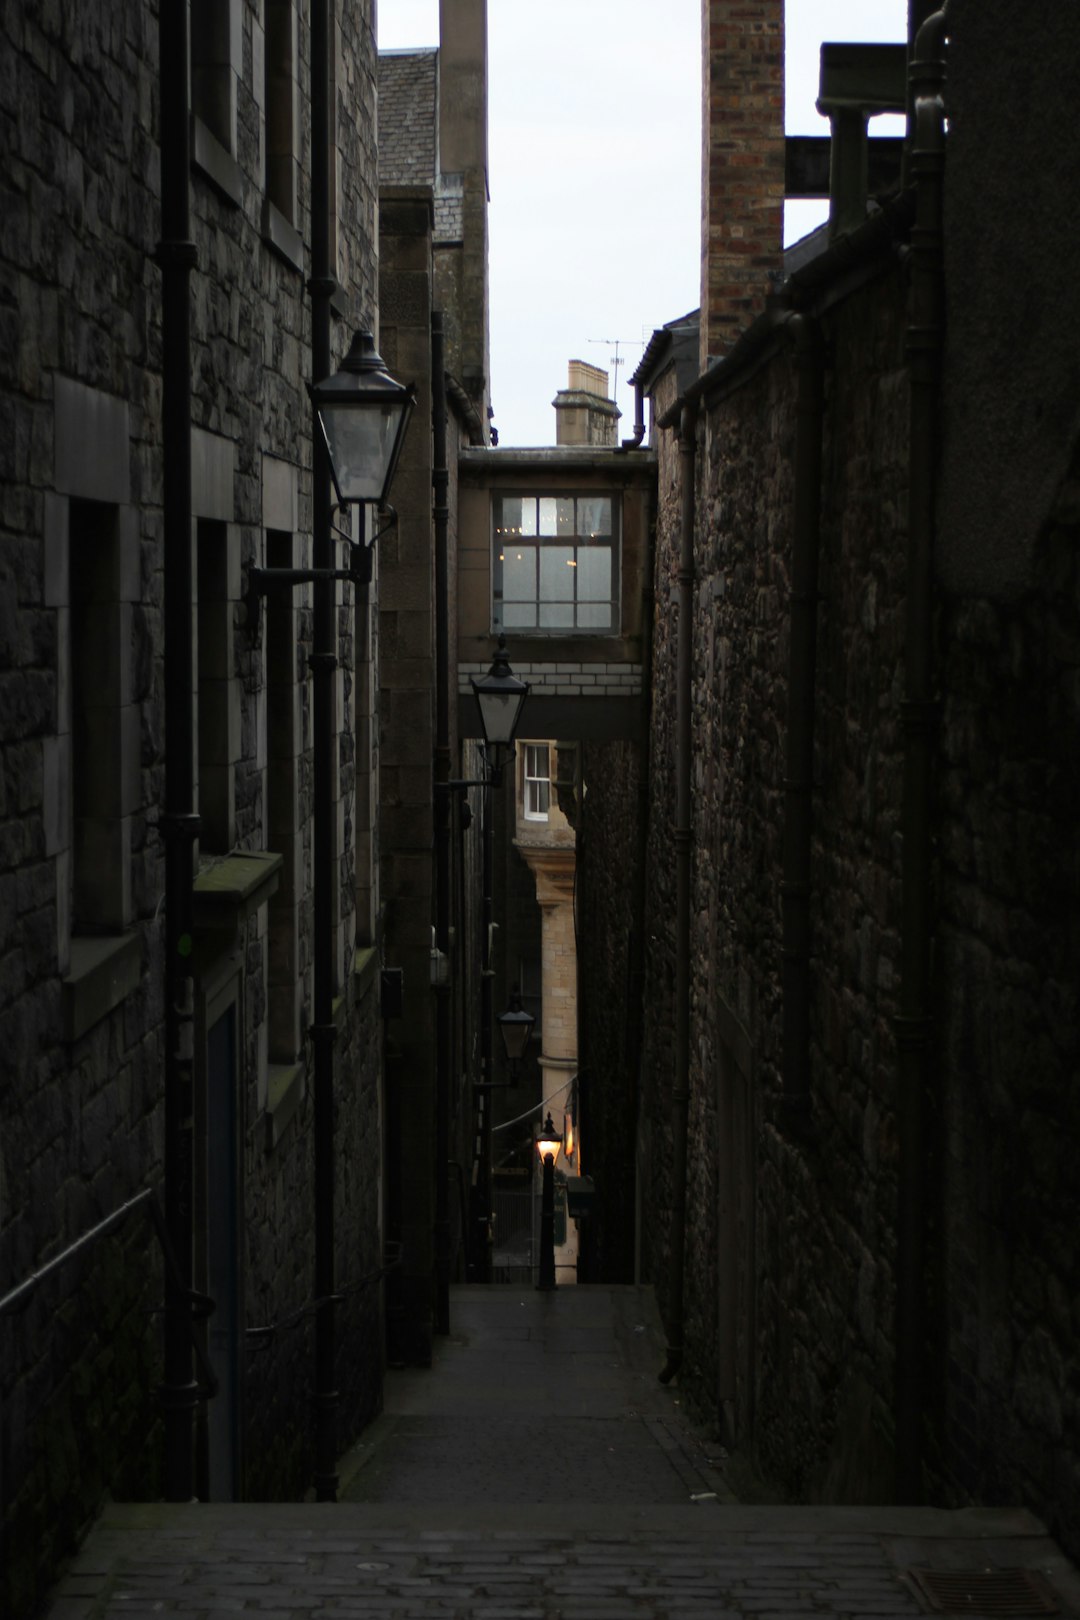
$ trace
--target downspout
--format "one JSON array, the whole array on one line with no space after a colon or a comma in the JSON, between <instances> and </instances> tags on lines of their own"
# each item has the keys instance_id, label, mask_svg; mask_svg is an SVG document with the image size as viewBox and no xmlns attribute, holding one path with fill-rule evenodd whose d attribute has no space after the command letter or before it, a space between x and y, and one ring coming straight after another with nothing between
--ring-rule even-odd
<instances>
[{"instance_id":1,"label":"downspout","mask_svg":"<svg viewBox=\"0 0 1080 1620\"><path fill-rule=\"evenodd\" d=\"M640 1281L642 1187L639 1145L641 1133L642 1066L644 1062L644 1003L646 976L645 916L646 912L649 815L652 789L651 770L652 705L656 590L655 581L656 559L657 494L655 481L650 489L646 505L645 552L642 573L642 683L641 738L637 805L638 847L632 912L633 924L629 978L629 1012L628 1055L638 1051L639 1061L630 1068L633 1087L630 1112L633 1131L630 1147L633 1155L634 1190L631 1279L636 1286Z\"/></svg>"},{"instance_id":2,"label":"downspout","mask_svg":"<svg viewBox=\"0 0 1080 1620\"><path fill-rule=\"evenodd\" d=\"M816 657L825 350L818 321L796 313L787 327L794 341L797 379L790 626L782 895L783 1012L782 1035L783 1108L785 1123L797 1130L807 1123L810 1092L810 892Z\"/></svg>"},{"instance_id":3,"label":"downspout","mask_svg":"<svg viewBox=\"0 0 1080 1620\"><path fill-rule=\"evenodd\" d=\"M162 271L162 411L164 564L165 800L162 828L165 844L165 977L164 1192L165 1220L177 1267L165 1271L164 1372L161 1394L164 1415L165 1497L172 1502L190 1501L194 1494L193 1423L198 1390L193 1375L191 1331L194 1011L191 969L194 844L200 824L194 808L194 699L192 597L190 275L197 261L189 219L188 12L181 0L162 0L159 19L161 138L162 236L155 255Z\"/></svg>"},{"instance_id":4,"label":"downspout","mask_svg":"<svg viewBox=\"0 0 1080 1620\"><path fill-rule=\"evenodd\" d=\"M691 792L693 598L697 403L684 405L680 423L681 514L678 613L676 726L676 810L674 832L676 856L676 920L675 1043L672 1100L672 1206L669 1245L670 1262L666 1318L668 1333L667 1361L659 1376L665 1385L679 1371L683 1357L685 1247L689 1105Z\"/></svg>"},{"instance_id":5,"label":"downspout","mask_svg":"<svg viewBox=\"0 0 1080 1620\"><path fill-rule=\"evenodd\" d=\"M450 1333L450 1215L449 1206L451 1042L451 991L449 971L451 879L451 795L446 785L450 779L449 620L447 410L442 312L432 311L431 322L435 584L435 741L434 757L435 893L437 968L435 987L436 1037L435 1065L436 1124L435 1252L436 1262L435 1332Z\"/></svg>"},{"instance_id":6,"label":"downspout","mask_svg":"<svg viewBox=\"0 0 1080 1620\"><path fill-rule=\"evenodd\" d=\"M336 1501L338 1452L336 1366L334 1080L337 1027L334 1015L334 859L336 819L333 791L335 738L334 689L337 668L335 586L329 574L332 564L329 455L312 406L312 526L314 570L323 571L313 582L313 647L309 662L313 675L314 758L313 771L313 953L314 1005L311 1029L314 1063L313 1141L314 1145L315 1351L313 1407L315 1418L314 1485L318 1501ZM335 286L329 267L329 94L329 0L313 0L310 25L311 119L311 257L312 381L318 382L330 375L330 300Z\"/></svg>"},{"instance_id":7,"label":"downspout","mask_svg":"<svg viewBox=\"0 0 1080 1620\"><path fill-rule=\"evenodd\" d=\"M898 1052L898 1124L897 1301L895 1404L897 1501L912 1504L922 1500L923 1367L925 1352L925 1241L926 1161L925 1100L932 1081L931 958L931 765L937 712L933 684L932 586L935 484L942 334L942 185L944 158L945 13L942 9L920 27L910 68L915 124L910 170L917 190L912 243L907 344L910 372L908 554L905 642L905 695L903 703L902 884L900 1013L896 1021Z\"/></svg>"},{"instance_id":8,"label":"downspout","mask_svg":"<svg viewBox=\"0 0 1080 1620\"><path fill-rule=\"evenodd\" d=\"M623 440L617 448L618 452L625 452L639 448L645 436L644 405L644 389L643 382L639 379L634 382L635 392L635 415L632 438Z\"/></svg>"}]
</instances>

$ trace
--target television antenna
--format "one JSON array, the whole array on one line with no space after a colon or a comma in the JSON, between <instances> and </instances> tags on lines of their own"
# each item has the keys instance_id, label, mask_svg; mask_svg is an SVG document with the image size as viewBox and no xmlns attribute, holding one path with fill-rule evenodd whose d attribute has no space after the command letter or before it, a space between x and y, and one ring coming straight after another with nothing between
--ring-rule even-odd
<instances>
[{"instance_id":1,"label":"television antenna","mask_svg":"<svg viewBox=\"0 0 1080 1620\"><path fill-rule=\"evenodd\" d=\"M640 340L616 338L604 338L602 339L587 339L589 343L596 345L605 345L614 352L609 353L609 363L612 369L613 382L612 387L612 400L617 406L618 368L626 364L625 358L620 357L619 351L621 346L635 344Z\"/></svg>"}]
</instances>

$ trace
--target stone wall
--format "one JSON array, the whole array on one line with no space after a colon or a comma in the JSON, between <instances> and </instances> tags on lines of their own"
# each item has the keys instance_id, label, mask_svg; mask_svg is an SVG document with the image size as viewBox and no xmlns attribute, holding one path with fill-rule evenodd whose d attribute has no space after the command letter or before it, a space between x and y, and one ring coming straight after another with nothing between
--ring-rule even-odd
<instances>
[{"instance_id":1,"label":"stone wall","mask_svg":"<svg viewBox=\"0 0 1080 1620\"><path fill-rule=\"evenodd\" d=\"M641 836L643 751L638 743L582 743L583 796L580 813L576 907L577 934L584 947L579 953L579 1084L584 1173L592 1177L596 1188L593 1212L581 1224L582 1280L608 1284L633 1282L635 1263L635 1166L639 1071L643 1022L642 925L643 841Z\"/></svg>"},{"instance_id":2,"label":"stone wall","mask_svg":"<svg viewBox=\"0 0 1080 1620\"><path fill-rule=\"evenodd\" d=\"M900 1064L894 1023L900 1010L904 675L910 408L904 272L886 257L820 317L828 360L821 495L812 803L809 1117L786 1107L783 1091L783 857L796 369L778 339L725 396L704 404L697 434L693 671L692 960L684 1384L687 1396L782 1494L829 1501L888 1499L895 1487ZM1078 1467L1074 1283L1077 1018L1075 807L1077 787L1077 456L1074 430L1070 458L1052 490L1033 489L1024 534L989 535L984 570L952 521L964 488L963 433L943 439L935 578L934 654L938 707L931 787L933 1055L925 1100L922 1412L923 1490L935 1502L1022 1502L1044 1517L1068 1548L1075 1544ZM649 944L642 1110L645 1175L644 1263L665 1308L671 1201L670 1061L674 949L673 826L674 623L665 621L662 596L674 577L678 527L669 451L661 465L646 925ZM970 359L945 350L945 421L963 418Z\"/></svg>"},{"instance_id":3,"label":"stone wall","mask_svg":"<svg viewBox=\"0 0 1080 1620\"><path fill-rule=\"evenodd\" d=\"M129 6L121 23L93 4L68 15L53 6L9 15L2 26L6 145L0 278L2 444L0 469L0 1020L5 1058L0 1104L0 1291L4 1291L144 1188L161 1189L163 1138L163 860L159 821L166 750L186 743L164 735L162 596L161 332L158 40L155 8ZM268 846L268 790L266 604L256 634L241 604L246 567L266 561L267 531L288 535L294 565L310 561L310 317L308 311L308 34L297 8L292 68L295 197L268 195L264 7L234 0L221 125L200 102L193 125L190 225L199 260L191 279L194 557L200 593L197 753L205 862ZM292 831L279 892L292 906L290 1061L269 1049L268 979L276 900L196 938L196 1018L200 1039L222 993L236 1008L239 1220L246 1241L240 1322L241 1456L250 1493L299 1495L310 1477L309 1329L283 1323L311 1300L311 1125L306 1033L310 1012L310 592L295 597L288 796ZM24 1613L107 1491L135 1498L160 1494L160 1259L145 1211L0 1321L5 1602ZM353 991L353 831L357 782L353 724L351 599L342 586L336 789L341 837L334 966L343 1000L339 1064L338 1272L344 1286L380 1271L378 1176L380 1036L371 995ZM375 315L375 99L372 7L340 11L334 41L336 356L355 317ZM341 1307L342 1445L379 1402L381 1355L377 1275ZM198 1150L205 1155L205 1054L196 1050ZM197 1206L197 1283L209 1233ZM245 1328L278 1324L272 1339L247 1340ZM95 681L82 675L102 641ZM100 834L106 857L89 859Z\"/></svg>"},{"instance_id":4,"label":"stone wall","mask_svg":"<svg viewBox=\"0 0 1080 1620\"><path fill-rule=\"evenodd\" d=\"M793 1135L781 1113L781 907L795 378L792 356L784 347L725 400L702 413L697 435L692 725L691 1017L684 1384L689 1398L786 1490L804 1496L863 1497L881 1492L891 1397L893 1203L892 1036L897 937L896 805L899 797L897 728L906 442L902 283L895 271L851 296L828 317L829 372L822 523L813 852L812 1128L808 1137ZM674 975L674 666L677 623L678 480L670 445L660 467L647 908L648 965L643 1126L646 1167L645 1263L667 1308L664 1256L670 1200L670 1080Z\"/></svg>"}]
</instances>

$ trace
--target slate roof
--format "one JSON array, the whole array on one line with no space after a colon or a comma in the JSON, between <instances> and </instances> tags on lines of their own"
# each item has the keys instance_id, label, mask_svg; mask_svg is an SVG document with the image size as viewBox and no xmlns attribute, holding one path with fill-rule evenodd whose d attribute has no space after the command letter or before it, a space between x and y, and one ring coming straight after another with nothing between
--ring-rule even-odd
<instances>
[{"instance_id":1,"label":"slate roof","mask_svg":"<svg viewBox=\"0 0 1080 1620\"><path fill-rule=\"evenodd\" d=\"M433 185L438 171L437 152L437 48L428 48L415 51L393 51L380 53L378 61L378 176L381 185Z\"/></svg>"}]
</instances>

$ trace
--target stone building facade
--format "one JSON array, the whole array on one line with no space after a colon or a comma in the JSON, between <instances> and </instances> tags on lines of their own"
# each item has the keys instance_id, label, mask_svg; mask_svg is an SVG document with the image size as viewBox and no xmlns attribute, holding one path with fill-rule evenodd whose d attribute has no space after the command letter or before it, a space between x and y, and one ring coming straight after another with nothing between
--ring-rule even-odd
<instances>
[{"instance_id":1,"label":"stone building facade","mask_svg":"<svg viewBox=\"0 0 1080 1620\"><path fill-rule=\"evenodd\" d=\"M1054 298L1059 266L1076 256L1076 223L1038 198L1076 153L1064 97L1079 43L1074 20L1060 17L1010 96L1003 81L1002 40L1019 26L1005 5L956 4L922 35L918 59L948 55L944 137L938 77L923 75L906 186L854 228L771 263L773 297L755 322L736 322L719 360L688 386L656 348L651 376L659 471L645 869L645 1023L638 1126L642 1274L657 1283L685 1393L777 1491L804 1499L1025 1502L1075 1551L1080 1415L1076 1402L1075 1193L1067 1172L1077 1148L1076 786L1076 321ZM679 899L679 775L687 768L688 901ZM689 634L688 754L680 744L679 638ZM588 952L583 1007L617 951L612 939ZM680 951L685 950L686 1073L678 1074ZM975 242L991 231L993 274L975 276ZM1014 366L1012 336L1022 325L1032 350ZM1033 112L1021 140L1009 108Z\"/></svg>"},{"instance_id":2,"label":"stone building facade","mask_svg":"<svg viewBox=\"0 0 1080 1620\"><path fill-rule=\"evenodd\" d=\"M310 1482L314 1187L309 1040L312 994L311 586L267 593L256 615L244 603L251 565L311 567L310 305L309 12L293 3L191 5L191 393L194 736L164 734L162 437L161 110L157 7L15 8L2 24L5 99L2 385L0 903L0 1294L134 1199L132 1214L0 1317L5 1612L23 1613L106 1493L154 1497L161 1493L160 1256L146 1197L161 1190L164 1147L164 861L160 819L166 750L193 748L200 820L193 930L193 1281L219 1308L195 1330L220 1386L196 1411L196 1479L200 1495L299 1496ZM380 1403L382 1224L379 1196L381 1032L367 857L355 832L374 768L363 721L373 697L352 585L337 585L334 972L338 1001L336 1218L340 1437L354 1435ZM330 213L334 356L377 314L374 7L332 7Z\"/></svg>"}]
</instances>

